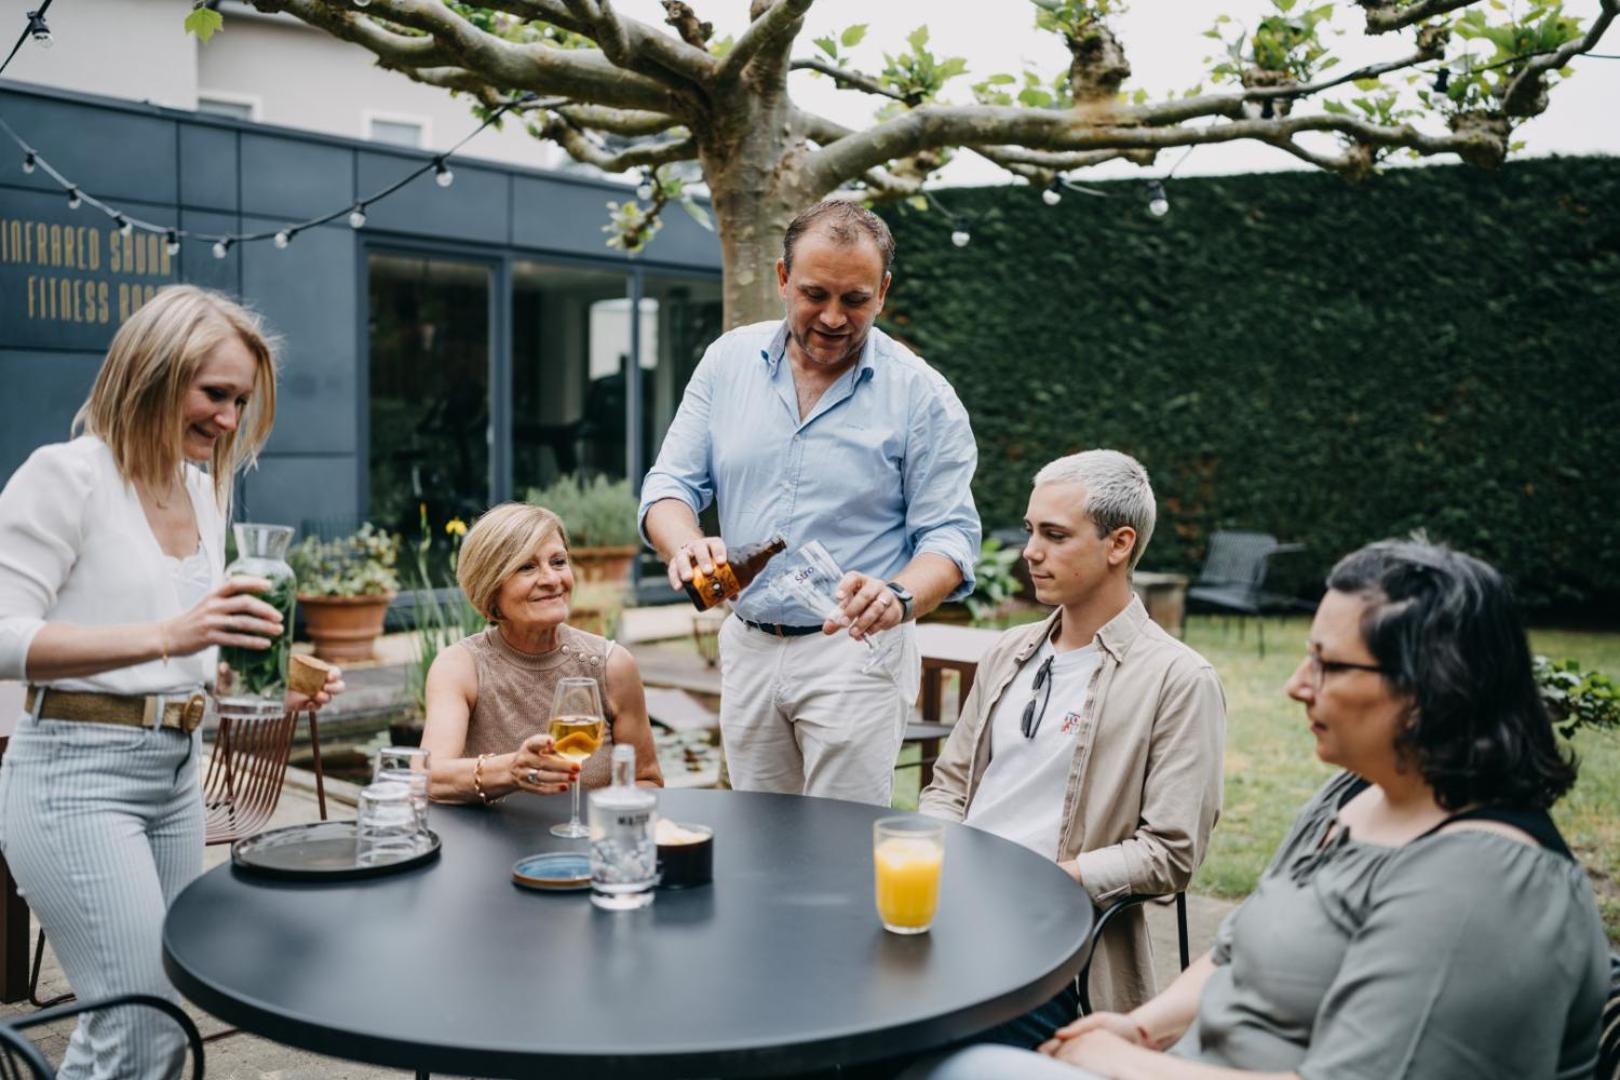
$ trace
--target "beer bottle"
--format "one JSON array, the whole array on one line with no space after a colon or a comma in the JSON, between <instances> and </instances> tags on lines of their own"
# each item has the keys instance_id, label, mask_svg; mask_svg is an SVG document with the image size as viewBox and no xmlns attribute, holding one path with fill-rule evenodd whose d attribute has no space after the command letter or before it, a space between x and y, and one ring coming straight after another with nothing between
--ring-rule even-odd
<instances>
[{"instance_id":1,"label":"beer bottle","mask_svg":"<svg viewBox=\"0 0 1620 1080\"><path fill-rule=\"evenodd\" d=\"M715 606L724 600L735 599L743 589L753 582L772 558L786 549L787 541L779 532L762 543L742 546L729 551L730 560L716 564L713 575L706 575L695 566L693 579L684 585L684 591L698 610L703 611Z\"/></svg>"}]
</instances>

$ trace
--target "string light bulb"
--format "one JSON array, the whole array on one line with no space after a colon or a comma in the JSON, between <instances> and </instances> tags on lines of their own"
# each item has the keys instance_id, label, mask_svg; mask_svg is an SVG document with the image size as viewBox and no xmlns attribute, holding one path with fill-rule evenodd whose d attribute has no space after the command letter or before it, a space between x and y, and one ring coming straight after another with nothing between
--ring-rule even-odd
<instances>
[{"instance_id":1,"label":"string light bulb","mask_svg":"<svg viewBox=\"0 0 1620 1080\"><path fill-rule=\"evenodd\" d=\"M26 153L21 166L24 174L32 174L36 171L37 161L37 156L32 150Z\"/></svg>"},{"instance_id":2,"label":"string light bulb","mask_svg":"<svg viewBox=\"0 0 1620 1080\"><path fill-rule=\"evenodd\" d=\"M212 249L212 253L216 259L223 259L227 256L231 243L230 238L221 238L215 242Z\"/></svg>"},{"instance_id":3,"label":"string light bulb","mask_svg":"<svg viewBox=\"0 0 1620 1080\"><path fill-rule=\"evenodd\" d=\"M358 8L364 8L369 6L371 0L353 0L354 6Z\"/></svg>"},{"instance_id":4,"label":"string light bulb","mask_svg":"<svg viewBox=\"0 0 1620 1080\"><path fill-rule=\"evenodd\" d=\"M442 158L437 158L434 163L435 183L441 188L448 188L454 183L454 174Z\"/></svg>"},{"instance_id":5,"label":"string light bulb","mask_svg":"<svg viewBox=\"0 0 1620 1080\"><path fill-rule=\"evenodd\" d=\"M121 214L114 214L114 221L120 235L127 237L131 235L133 228L132 223Z\"/></svg>"},{"instance_id":6,"label":"string light bulb","mask_svg":"<svg viewBox=\"0 0 1620 1080\"><path fill-rule=\"evenodd\" d=\"M1449 67L1442 67L1438 72L1433 87L1434 92L1443 94L1448 92L1450 72Z\"/></svg>"},{"instance_id":7,"label":"string light bulb","mask_svg":"<svg viewBox=\"0 0 1620 1080\"><path fill-rule=\"evenodd\" d=\"M288 247L291 241L292 235L289 230L283 229L276 233L273 240L274 245L277 249L284 250Z\"/></svg>"},{"instance_id":8,"label":"string light bulb","mask_svg":"<svg viewBox=\"0 0 1620 1080\"><path fill-rule=\"evenodd\" d=\"M965 228L958 228L951 233L951 241L957 248L962 248L968 245L971 239L970 233Z\"/></svg>"},{"instance_id":9,"label":"string light bulb","mask_svg":"<svg viewBox=\"0 0 1620 1080\"><path fill-rule=\"evenodd\" d=\"M1062 195L1060 188L1060 179L1056 175L1042 193L1041 197L1044 204L1049 207L1058 205L1061 201Z\"/></svg>"},{"instance_id":10,"label":"string light bulb","mask_svg":"<svg viewBox=\"0 0 1620 1080\"><path fill-rule=\"evenodd\" d=\"M175 256L179 254L181 245L177 232L171 229L166 231L165 236L165 246L167 253L171 256Z\"/></svg>"},{"instance_id":11,"label":"string light bulb","mask_svg":"<svg viewBox=\"0 0 1620 1080\"><path fill-rule=\"evenodd\" d=\"M362 204L356 204L348 216L348 221L352 229L358 230L363 228L366 224L367 218L364 208Z\"/></svg>"},{"instance_id":12,"label":"string light bulb","mask_svg":"<svg viewBox=\"0 0 1620 1080\"><path fill-rule=\"evenodd\" d=\"M1170 204L1163 183L1157 179L1148 182L1148 210L1154 217L1163 217L1170 211Z\"/></svg>"},{"instance_id":13,"label":"string light bulb","mask_svg":"<svg viewBox=\"0 0 1620 1080\"><path fill-rule=\"evenodd\" d=\"M1273 99L1268 97L1263 100L1260 115L1261 119L1269 120L1275 118L1275 109Z\"/></svg>"},{"instance_id":14,"label":"string light bulb","mask_svg":"<svg viewBox=\"0 0 1620 1080\"><path fill-rule=\"evenodd\" d=\"M643 201L651 201L656 193L653 174L649 171L643 173L643 177L636 189L637 198Z\"/></svg>"},{"instance_id":15,"label":"string light bulb","mask_svg":"<svg viewBox=\"0 0 1620 1080\"><path fill-rule=\"evenodd\" d=\"M68 189L67 200L68 206L70 210L77 210L82 204L82 198L80 193L76 187L71 187Z\"/></svg>"},{"instance_id":16,"label":"string light bulb","mask_svg":"<svg viewBox=\"0 0 1620 1080\"><path fill-rule=\"evenodd\" d=\"M38 47L49 49L54 43L54 39L42 13L38 11L27 12L28 32Z\"/></svg>"}]
</instances>

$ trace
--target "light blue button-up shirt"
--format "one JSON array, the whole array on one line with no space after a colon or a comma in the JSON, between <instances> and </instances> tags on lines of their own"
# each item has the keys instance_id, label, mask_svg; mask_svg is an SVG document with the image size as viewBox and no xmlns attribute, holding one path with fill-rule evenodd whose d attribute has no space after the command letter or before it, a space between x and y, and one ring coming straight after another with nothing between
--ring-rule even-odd
<instances>
[{"instance_id":1,"label":"light blue button-up shirt","mask_svg":"<svg viewBox=\"0 0 1620 1080\"><path fill-rule=\"evenodd\" d=\"M698 513L718 498L722 537L730 548L762 541L779 531L789 544L734 604L741 617L757 622L804 626L819 623L821 618L775 585L799 544L818 539L840 567L891 580L916 554L927 552L949 558L964 577L949 599L969 594L982 531L970 487L977 460L976 444L965 409L944 377L876 327L871 330L857 364L825 392L809 416L800 423L785 322L765 322L732 330L711 345L692 377L654 465L643 481L639 518L645 540L645 515L654 501L677 498Z\"/></svg>"}]
</instances>

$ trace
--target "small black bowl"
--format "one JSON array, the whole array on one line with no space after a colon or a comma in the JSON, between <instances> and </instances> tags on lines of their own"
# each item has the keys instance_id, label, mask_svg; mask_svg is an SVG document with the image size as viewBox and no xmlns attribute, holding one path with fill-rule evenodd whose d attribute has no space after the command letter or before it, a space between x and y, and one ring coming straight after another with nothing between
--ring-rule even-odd
<instances>
[{"instance_id":1,"label":"small black bowl","mask_svg":"<svg viewBox=\"0 0 1620 1080\"><path fill-rule=\"evenodd\" d=\"M704 834L702 839L684 843L658 844L657 851L661 887L672 889L686 888L710 884L713 879L713 832L709 827L698 825L680 825L683 830Z\"/></svg>"}]
</instances>

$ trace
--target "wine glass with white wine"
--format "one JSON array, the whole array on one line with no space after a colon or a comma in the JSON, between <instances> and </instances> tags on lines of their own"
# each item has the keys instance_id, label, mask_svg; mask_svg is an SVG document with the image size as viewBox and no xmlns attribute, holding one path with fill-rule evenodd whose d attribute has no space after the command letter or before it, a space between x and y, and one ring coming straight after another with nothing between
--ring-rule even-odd
<instances>
[{"instance_id":1,"label":"wine glass with white wine","mask_svg":"<svg viewBox=\"0 0 1620 1080\"><path fill-rule=\"evenodd\" d=\"M603 741L605 721L597 681L588 677L571 677L560 680L556 687L548 730L554 742L553 754L582 766ZM572 809L570 821L552 827L551 834L567 838L584 838L590 835L588 828L581 823L579 809L579 777L571 783Z\"/></svg>"}]
</instances>

